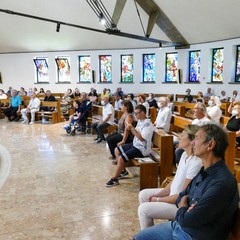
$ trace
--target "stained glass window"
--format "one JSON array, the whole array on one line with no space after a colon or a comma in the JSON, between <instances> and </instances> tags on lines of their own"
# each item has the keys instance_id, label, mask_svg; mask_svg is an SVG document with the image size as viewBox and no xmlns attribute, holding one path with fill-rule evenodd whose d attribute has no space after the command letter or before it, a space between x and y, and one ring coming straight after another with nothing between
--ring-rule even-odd
<instances>
[{"instance_id":1,"label":"stained glass window","mask_svg":"<svg viewBox=\"0 0 240 240\"><path fill-rule=\"evenodd\" d=\"M39 83L49 83L49 71L48 62L48 58L37 58L33 59L33 60L35 64L36 70L36 82Z\"/></svg>"},{"instance_id":2,"label":"stained glass window","mask_svg":"<svg viewBox=\"0 0 240 240\"><path fill-rule=\"evenodd\" d=\"M121 55L121 82L128 83L132 83L133 81L133 55Z\"/></svg>"},{"instance_id":3,"label":"stained glass window","mask_svg":"<svg viewBox=\"0 0 240 240\"><path fill-rule=\"evenodd\" d=\"M110 55L102 55L100 57L99 55L99 60L100 76L100 80L98 80L102 83L111 83L112 81L112 56Z\"/></svg>"},{"instance_id":4,"label":"stained glass window","mask_svg":"<svg viewBox=\"0 0 240 240\"><path fill-rule=\"evenodd\" d=\"M223 52L224 54L224 50L223 48L219 48L217 49L213 49L212 60L212 82L222 82L223 80L223 63L224 57Z\"/></svg>"},{"instance_id":5,"label":"stained glass window","mask_svg":"<svg viewBox=\"0 0 240 240\"><path fill-rule=\"evenodd\" d=\"M87 56L79 56L79 82L84 83L90 83L91 81L91 72L90 61L90 57L89 55Z\"/></svg>"},{"instance_id":6,"label":"stained glass window","mask_svg":"<svg viewBox=\"0 0 240 240\"><path fill-rule=\"evenodd\" d=\"M70 80L70 58L68 57L59 57L55 58L57 66L57 73L58 77L57 82L60 83L68 82L69 84Z\"/></svg>"},{"instance_id":7,"label":"stained glass window","mask_svg":"<svg viewBox=\"0 0 240 240\"><path fill-rule=\"evenodd\" d=\"M189 82L200 82L200 65L201 55L201 51L190 51L189 54Z\"/></svg>"},{"instance_id":8,"label":"stained glass window","mask_svg":"<svg viewBox=\"0 0 240 240\"><path fill-rule=\"evenodd\" d=\"M237 46L237 51L236 66L236 71L235 82L240 82L240 46Z\"/></svg>"},{"instance_id":9,"label":"stained glass window","mask_svg":"<svg viewBox=\"0 0 240 240\"><path fill-rule=\"evenodd\" d=\"M149 82L147 83L155 82L155 77L156 79L155 72L156 71L155 64L155 54L143 54L143 77L142 82L145 83Z\"/></svg>"},{"instance_id":10,"label":"stained glass window","mask_svg":"<svg viewBox=\"0 0 240 240\"><path fill-rule=\"evenodd\" d=\"M178 82L178 53L174 52L176 53L167 53L166 56L166 67L165 78L165 82Z\"/></svg>"}]
</instances>

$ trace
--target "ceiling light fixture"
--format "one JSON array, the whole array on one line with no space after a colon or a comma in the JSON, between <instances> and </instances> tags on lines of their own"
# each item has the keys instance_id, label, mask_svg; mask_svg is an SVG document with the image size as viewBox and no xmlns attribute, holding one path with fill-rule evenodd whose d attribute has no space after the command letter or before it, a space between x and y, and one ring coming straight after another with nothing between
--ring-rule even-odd
<instances>
[{"instance_id":1,"label":"ceiling light fixture","mask_svg":"<svg viewBox=\"0 0 240 240\"><path fill-rule=\"evenodd\" d=\"M99 19L100 23L104 25L107 32L120 32L117 28L117 27L112 18L103 4L101 0L86 0L89 5L92 9Z\"/></svg>"}]
</instances>

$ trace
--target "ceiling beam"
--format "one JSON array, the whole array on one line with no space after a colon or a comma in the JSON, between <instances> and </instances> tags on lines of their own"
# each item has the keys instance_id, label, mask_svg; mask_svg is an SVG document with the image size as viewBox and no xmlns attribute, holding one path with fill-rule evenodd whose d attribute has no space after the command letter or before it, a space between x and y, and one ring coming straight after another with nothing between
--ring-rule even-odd
<instances>
[{"instance_id":1,"label":"ceiling beam","mask_svg":"<svg viewBox=\"0 0 240 240\"><path fill-rule=\"evenodd\" d=\"M189 47L189 43L187 41L167 16L162 10L156 3L154 0L147 0L149 1L143 0L136 0L136 1L149 16L149 23L148 21L149 30L153 28L153 22L154 17L157 18L155 22L160 29L164 32L169 39L173 42L181 44L182 46ZM150 36L151 32L151 31L148 32L147 30L147 35ZM154 12L158 12L157 16L153 14L153 13L157 14Z\"/></svg>"},{"instance_id":2,"label":"ceiling beam","mask_svg":"<svg viewBox=\"0 0 240 240\"><path fill-rule=\"evenodd\" d=\"M119 21L120 17L125 6L127 0L117 0L115 6L112 18L114 23L117 25Z\"/></svg>"},{"instance_id":3,"label":"ceiling beam","mask_svg":"<svg viewBox=\"0 0 240 240\"><path fill-rule=\"evenodd\" d=\"M149 37L150 36L154 26L157 20L159 13L158 11L155 11L151 13L150 12L149 19L146 33L146 37Z\"/></svg>"}]
</instances>

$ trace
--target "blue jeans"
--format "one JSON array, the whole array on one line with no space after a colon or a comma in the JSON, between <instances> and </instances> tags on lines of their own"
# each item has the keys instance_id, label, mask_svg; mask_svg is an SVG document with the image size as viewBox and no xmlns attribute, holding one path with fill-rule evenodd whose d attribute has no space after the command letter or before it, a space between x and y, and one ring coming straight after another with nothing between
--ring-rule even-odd
<instances>
[{"instance_id":1,"label":"blue jeans","mask_svg":"<svg viewBox=\"0 0 240 240\"><path fill-rule=\"evenodd\" d=\"M179 224L178 225L177 221L170 221L165 223L164 223L153 226L145 229L136 234L135 239L138 240L145 240L149 239L154 240L193 240L193 239L190 235L183 231Z\"/></svg>"}]
</instances>

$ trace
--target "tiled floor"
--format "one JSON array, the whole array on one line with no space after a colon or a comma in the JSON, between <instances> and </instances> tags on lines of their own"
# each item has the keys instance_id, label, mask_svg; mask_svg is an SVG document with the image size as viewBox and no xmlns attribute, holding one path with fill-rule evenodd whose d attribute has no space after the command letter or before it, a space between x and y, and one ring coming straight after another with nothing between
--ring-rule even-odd
<instances>
[{"instance_id":1,"label":"tiled floor","mask_svg":"<svg viewBox=\"0 0 240 240\"><path fill-rule=\"evenodd\" d=\"M0 145L7 149L12 159L10 172L6 181L0 190L0 240L17 239L42 239L46 240L65 239L69 240L106 239L127 239L139 230L137 213L138 201L137 197L139 189L138 177L122 180L120 185L113 188L105 188L105 182L111 177L114 167L108 157L105 144L93 144L93 136L77 134L76 136L70 136L60 127L64 124L46 124L38 123L31 126L13 122L7 122L6 119L0 119Z\"/></svg>"}]
</instances>

